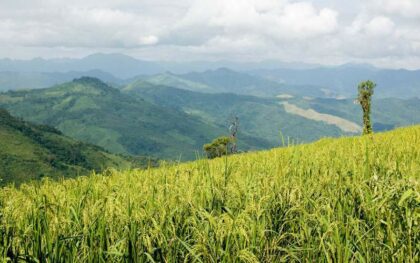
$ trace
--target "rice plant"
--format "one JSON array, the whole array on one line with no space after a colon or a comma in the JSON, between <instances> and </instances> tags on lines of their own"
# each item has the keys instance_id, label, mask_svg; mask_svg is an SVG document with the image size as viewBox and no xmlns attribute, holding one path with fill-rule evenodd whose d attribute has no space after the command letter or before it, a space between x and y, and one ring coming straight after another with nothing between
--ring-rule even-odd
<instances>
[{"instance_id":1,"label":"rice plant","mask_svg":"<svg viewBox=\"0 0 420 263\"><path fill-rule=\"evenodd\" d=\"M165 165L144 170L114 171L57 182L46 179L41 182L23 185L18 188L11 186L0 189L0 257L6 262L264 262L420 262L420 125L385 133L352 138L323 139L315 143L218 158L211 160L204 159L177 165Z\"/></svg>"}]
</instances>

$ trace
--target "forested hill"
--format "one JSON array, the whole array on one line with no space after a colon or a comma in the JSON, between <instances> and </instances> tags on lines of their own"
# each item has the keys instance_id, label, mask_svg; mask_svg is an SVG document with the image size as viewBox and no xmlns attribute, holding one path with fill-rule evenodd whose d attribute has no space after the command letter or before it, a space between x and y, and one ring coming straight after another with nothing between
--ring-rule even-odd
<instances>
[{"instance_id":1,"label":"forested hill","mask_svg":"<svg viewBox=\"0 0 420 263\"><path fill-rule=\"evenodd\" d=\"M205 122L196 117L179 110L171 109L145 100L139 97L123 93L96 78L84 77L63 84L44 89L31 90L0 93L0 106L5 108L15 115L36 123L52 125L66 135L76 139L103 147L111 152L137 156L142 155L171 159L194 159L197 151L201 151L204 144L219 136L224 135L227 131L225 127L215 124ZM248 138L242 148L249 149L258 149L257 145L268 146L268 144L261 143L261 139Z\"/></svg>"},{"instance_id":2,"label":"forested hill","mask_svg":"<svg viewBox=\"0 0 420 263\"><path fill-rule=\"evenodd\" d=\"M119 169L126 169L134 167L133 162L124 157L111 154L99 147L92 145L80 142L65 136L57 129L44 125L36 125L11 116L6 110L0 108L0 185L4 185L10 183L20 184L21 182L40 179L44 177L59 178L73 177L79 175L86 175L93 171L99 172L111 167Z\"/></svg>"}]
</instances>

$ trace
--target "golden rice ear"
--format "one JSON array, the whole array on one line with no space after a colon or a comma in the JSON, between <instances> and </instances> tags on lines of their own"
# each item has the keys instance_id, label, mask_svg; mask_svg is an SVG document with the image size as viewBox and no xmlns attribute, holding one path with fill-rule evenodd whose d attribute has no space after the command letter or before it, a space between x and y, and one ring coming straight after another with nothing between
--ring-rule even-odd
<instances>
[{"instance_id":1,"label":"golden rice ear","mask_svg":"<svg viewBox=\"0 0 420 263\"><path fill-rule=\"evenodd\" d=\"M0 188L0 258L5 262L31 261L38 262L294 262L331 262L375 261L418 262L418 216L417 212L420 199L418 172L420 168L420 125L385 133L337 139L325 138L318 142L218 158L213 160L203 159L187 163L171 163L155 168L120 171L109 170L105 173L59 181L50 180Z\"/></svg>"}]
</instances>

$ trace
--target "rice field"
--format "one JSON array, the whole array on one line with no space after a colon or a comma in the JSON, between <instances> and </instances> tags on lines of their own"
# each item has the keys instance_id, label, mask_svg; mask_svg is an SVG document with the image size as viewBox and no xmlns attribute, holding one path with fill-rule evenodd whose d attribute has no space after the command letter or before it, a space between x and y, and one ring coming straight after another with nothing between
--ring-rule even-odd
<instances>
[{"instance_id":1,"label":"rice field","mask_svg":"<svg viewBox=\"0 0 420 263\"><path fill-rule=\"evenodd\" d=\"M12 186L0 189L0 258L5 262L237 262L420 262L420 125L370 136L335 139L323 139L313 144L294 146L209 160L202 159L194 162L133 171L109 171L103 174L57 182L45 180L39 183L30 183L17 188Z\"/></svg>"}]
</instances>

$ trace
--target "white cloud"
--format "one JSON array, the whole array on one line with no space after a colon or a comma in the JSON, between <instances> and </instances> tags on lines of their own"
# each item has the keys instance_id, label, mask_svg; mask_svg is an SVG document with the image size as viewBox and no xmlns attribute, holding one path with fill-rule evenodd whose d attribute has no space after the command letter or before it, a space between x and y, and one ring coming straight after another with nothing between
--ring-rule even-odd
<instances>
[{"instance_id":1,"label":"white cloud","mask_svg":"<svg viewBox=\"0 0 420 263\"><path fill-rule=\"evenodd\" d=\"M375 0L373 1L374 7L375 9L383 11L389 14L392 14L401 16L406 17L415 17L420 18L420 1L418 0Z\"/></svg>"},{"instance_id":2,"label":"white cloud","mask_svg":"<svg viewBox=\"0 0 420 263\"><path fill-rule=\"evenodd\" d=\"M138 38L138 44L141 45L152 45L157 44L159 40L158 37L157 37L153 35L148 35L150 36L142 36Z\"/></svg>"},{"instance_id":3,"label":"white cloud","mask_svg":"<svg viewBox=\"0 0 420 263\"><path fill-rule=\"evenodd\" d=\"M177 34L178 38L191 39L191 33L202 35L194 38L204 42L212 38L211 34L217 34L217 36L258 35L264 38L273 40L292 39L305 39L320 36L334 32L337 27L337 13L333 10L326 8L318 10L309 2L305 2L289 3L284 1L266 0L257 1L253 0L205 0L195 2L188 10L186 15L180 22L175 25L173 34Z\"/></svg>"},{"instance_id":4,"label":"white cloud","mask_svg":"<svg viewBox=\"0 0 420 263\"><path fill-rule=\"evenodd\" d=\"M373 18L366 24L365 29L367 34L374 36L386 36L391 34L394 30L395 25L393 21L389 18L384 16L378 16Z\"/></svg>"},{"instance_id":5,"label":"white cloud","mask_svg":"<svg viewBox=\"0 0 420 263\"><path fill-rule=\"evenodd\" d=\"M407 67L420 67L420 0L355 0L350 3L338 0L182 0L175 1L165 0L78 0L67 1L46 0L0 0L0 57L9 56L22 57L51 56L59 54L76 56L105 50L143 56L149 59L202 59L212 59L256 60L273 59L325 63L342 63L352 61L376 63L382 65L400 65L407 61Z\"/></svg>"}]
</instances>

